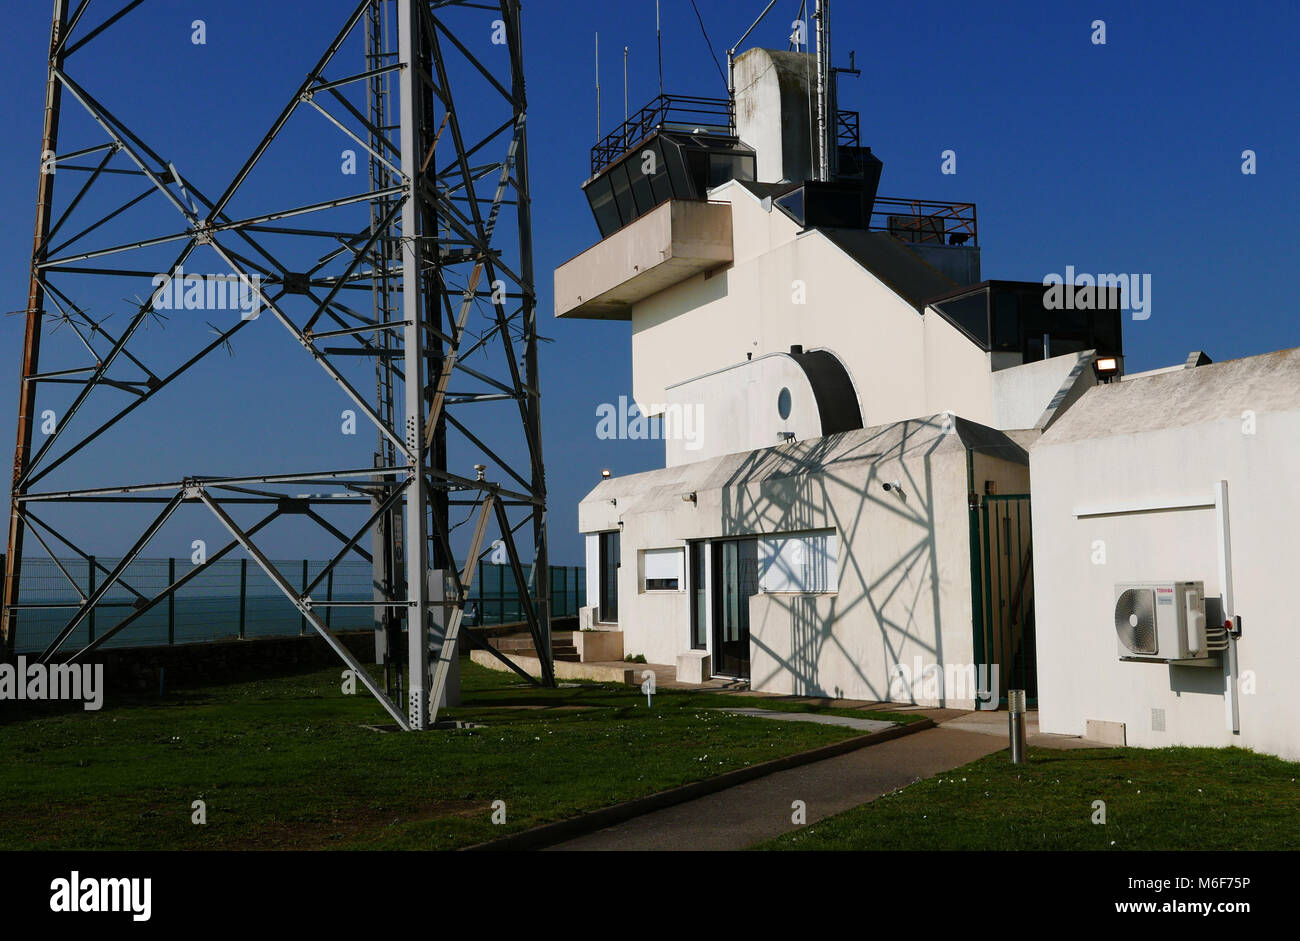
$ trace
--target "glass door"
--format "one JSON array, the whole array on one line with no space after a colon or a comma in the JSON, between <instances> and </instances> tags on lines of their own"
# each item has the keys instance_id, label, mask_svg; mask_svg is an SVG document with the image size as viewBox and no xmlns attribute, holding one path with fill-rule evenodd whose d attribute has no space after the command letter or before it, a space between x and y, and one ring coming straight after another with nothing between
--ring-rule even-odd
<instances>
[{"instance_id":1,"label":"glass door","mask_svg":"<svg viewBox=\"0 0 1300 941\"><path fill-rule=\"evenodd\" d=\"M714 674L747 678L750 672L749 655L749 598L757 592L757 545L754 539L724 540L712 543L713 557L713 582Z\"/></svg>"},{"instance_id":2,"label":"glass door","mask_svg":"<svg viewBox=\"0 0 1300 941\"><path fill-rule=\"evenodd\" d=\"M599 533L599 569L600 587L598 620L603 623L618 623L618 572L620 564L620 533L615 531Z\"/></svg>"},{"instance_id":3,"label":"glass door","mask_svg":"<svg viewBox=\"0 0 1300 941\"><path fill-rule=\"evenodd\" d=\"M697 542L689 544L691 615L691 649L707 650L708 609L707 604L707 543Z\"/></svg>"}]
</instances>

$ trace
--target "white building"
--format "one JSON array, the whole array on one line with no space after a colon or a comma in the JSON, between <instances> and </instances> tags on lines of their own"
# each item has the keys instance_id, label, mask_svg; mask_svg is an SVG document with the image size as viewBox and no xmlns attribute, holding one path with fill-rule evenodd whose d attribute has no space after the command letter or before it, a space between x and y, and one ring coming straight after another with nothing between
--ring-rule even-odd
<instances>
[{"instance_id":1,"label":"white building","mask_svg":"<svg viewBox=\"0 0 1300 941\"><path fill-rule=\"evenodd\" d=\"M1300 695L1288 672L1300 658L1300 608L1282 588L1292 582L1300 524L1300 350L1217 364L1197 352L1182 366L1125 376L1118 292L1103 288L1074 309L1059 309L1043 284L983 280L973 205L877 197L881 163L849 134L825 145L835 171L817 180L821 145L809 136L810 56L751 50L737 59L735 105L692 100L685 116L663 99L593 148L593 178L584 186L603 239L555 271L556 315L630 322L635 403L664 422L665 468L603 481L580 503L578 524L587 539L588 599L581 623L653 662L678 664L679 675L736 675L765 691L970 707L1023 687L1040 706L1040 729L1142 746L1236 744L1300 759ZM827 126L854 129L857 116L841 114Z\"/></svg>"},{"instance_id":2,"label":"white building","mask_svg":"<svg viewBox=\"0 0 1300 941\"><path fill-rule=\"evenodd\" d=\"M686 667L707 655L712 673L749 678L754 689L972 706L978 688L996 700L1008 686L1033 684L1027 444L1095 381L1095 351L1123 367L1118 297L1106 292L1102 309L1069 313L1045 309L1043 285L982 280L974 205L876 197L881 163L857 142L840 139L834 176L812 180L807 116L809 55L754 49L738 58L734 134L725 101L717 103L721 122L702 126L698 100L682 123L665 101L650 120L618 129L593 150L593 178L584 186L603 238L554 273L557 317L625 320L631 324L634 399L645 414L661 416L666 430L665 469L603 481L580 504L579 525L588 543L588 628L621 631L623 652ZM856 114L831 123L853 127Z\"/></svg>"},{"instance_id":3,"label":"white building","mask_svg":"<svg viewBox=\"0 0 1300 941\"><path fill-rule=\"evenodd\" d=\"M1288 588L1294 586L1300 555L1300 348L1260 356L1133 377L1090 390L1045 433L1031 452L1041 730L1094 735L1137 746L1237 745L1300 760L1300 688L1293 675L1300 658L1300 608ZM1229 649L1182 661L1162 649L1151 660L1121 659L1115 625L1117 584L1202 582L1211 634L1228 614L1242 618L1235 677Z\"/></svg>"}]
</instances>

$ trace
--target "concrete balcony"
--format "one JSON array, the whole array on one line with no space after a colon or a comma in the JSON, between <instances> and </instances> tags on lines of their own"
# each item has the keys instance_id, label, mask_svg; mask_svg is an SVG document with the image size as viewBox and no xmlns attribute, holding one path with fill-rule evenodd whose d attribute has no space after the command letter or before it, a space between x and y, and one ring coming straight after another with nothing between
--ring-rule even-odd
<instances>
[{"instance_id":1,"label":"concrete balcony","mask_svg":"<svg viewBox=\"0 0 1300 941\"><path fill-rule=\"evenodd\" d=\"M631 305L696 275L730 264L733 260L731 204L674 199L666 201L555 270L555 316L577 319L630 320Z\"/></svg>"}]
</instances>

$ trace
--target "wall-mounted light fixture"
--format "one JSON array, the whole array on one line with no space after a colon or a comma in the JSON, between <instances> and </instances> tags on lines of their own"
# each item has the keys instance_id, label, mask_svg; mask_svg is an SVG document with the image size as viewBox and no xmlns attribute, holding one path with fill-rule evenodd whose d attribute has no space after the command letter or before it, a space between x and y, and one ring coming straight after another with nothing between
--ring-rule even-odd
<instances>
[{"instance_id":1,"label":"wall-mounted light fixture","mask_svg":"<svg viewBox=\"0 0 1300 941\"><path fill-rule=\"evenodd\" d=\"M683 493L681 498L685 502L693 504L697 504L697 494L694 490L690 492Z\"/></svg>"},{"instance_id":2,"label":"wall-mounted light fixture","mask_svg":"<svg viewBox=\"0 0 1300 941\"><path fill-rule=\"evenodd\" d=\"M1102 383L1108 383L1118 376L1119 370L1119 364L1118 357L1099 357L1095 359L1093 364L1095 373L1098 380Z\"/></svg>"}]
</instances>

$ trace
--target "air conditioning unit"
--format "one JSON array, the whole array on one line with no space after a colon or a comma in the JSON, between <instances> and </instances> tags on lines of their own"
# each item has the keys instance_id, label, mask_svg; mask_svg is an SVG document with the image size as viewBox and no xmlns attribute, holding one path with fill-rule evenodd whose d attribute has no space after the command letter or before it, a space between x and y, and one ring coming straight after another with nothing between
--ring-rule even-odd
<instances>
[{"instance_id":1,"label":"air conditioning unit","mask_svg":"<svg viewBox=\"0 0 1300 941\"><path fill-rule=\"evenodd\" d=\"M1156 662L1191 661L1208 659L1212 655L1207 642L1205 602L1203 583L1198 581L1179 581L1119 584L1115 586L1114 622L1120 659Z\"/></svg>"}]
</instances>

